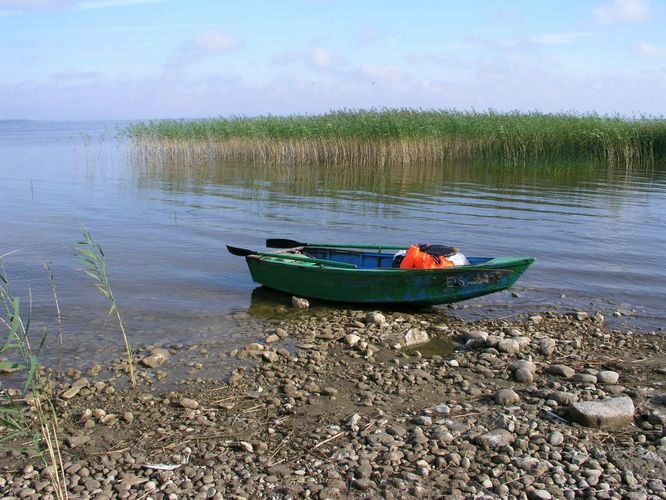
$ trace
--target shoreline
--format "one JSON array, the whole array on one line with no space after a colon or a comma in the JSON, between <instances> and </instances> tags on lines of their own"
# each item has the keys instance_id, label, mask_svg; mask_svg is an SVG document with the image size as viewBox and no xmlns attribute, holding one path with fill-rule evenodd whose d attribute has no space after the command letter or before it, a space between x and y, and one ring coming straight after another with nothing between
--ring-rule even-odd
<instances>
[{"instance_id":1,"label":"shoreline","mask_svg":"<svg viewBox=\"0 0 666 500\"><path fill-rule=\"evenodd\" d=\"M69 494L85 498L230 498L311 496L319 498L473 495L557 498L594 494L601 497L666 498L666 439L663 428L666 421L666 337L655 333L634 333L606 329L602 315L545 313L520 320L483 320L470 322L425 314L383 313L337 310L321 316L284 319L278 327L262 332L264 340L228 354L236 359L257 361L233 371L228 380L185 379L170 390L160 390L159 379L178 363L178 351L157 347L139 360L142 382L136 390L126 388L121 362L115 365L116 375L110 377L98 367L85 374L70 369L72 377L54 391ZM10 450L0 458L0 494L41 499L50 493L50 483L41 460ZM193 371L203 378L206 364L224 363L226 358L207 359L202 352L202 364ZM426 357L428 344L404 345L424 340L438 339L434 356ZM173 470L155 469L161 463ZM591 411L612 415L585 415Z\"/></svg>"}]
</instances>

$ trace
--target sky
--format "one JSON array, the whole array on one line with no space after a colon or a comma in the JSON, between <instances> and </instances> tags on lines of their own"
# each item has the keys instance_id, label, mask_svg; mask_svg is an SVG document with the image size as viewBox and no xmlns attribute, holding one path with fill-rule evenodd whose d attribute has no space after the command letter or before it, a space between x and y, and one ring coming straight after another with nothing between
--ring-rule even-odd
<instances>
[{"instance_id":1,"label":"sky","mask_svg":"<svg viewBox=\"0 0 666 500\"><path fill-rule=\"evenodd\" d=\"M560 112L666 116L666 0L514 0L440 1L366 0L0 0L0 119L86 120L313 114L339 109L399 108Z\"/></svg>"}]
</instances>

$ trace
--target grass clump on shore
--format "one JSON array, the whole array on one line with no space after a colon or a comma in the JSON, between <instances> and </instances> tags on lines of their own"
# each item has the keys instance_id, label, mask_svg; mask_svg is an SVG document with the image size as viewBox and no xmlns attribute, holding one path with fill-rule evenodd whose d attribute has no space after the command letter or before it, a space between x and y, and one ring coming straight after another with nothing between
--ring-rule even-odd
<instances>
[{"instance_id":1,"label":"grass clump on shore","mask_svg":"<svg viewBox=\"0 0 666 500\"><path fill-rule=\"evenodd\" d=\"M32 347L30 340L31 334L30 329L32 305L32 296L29 291L27 315L19 297L13 294L3 261L4 255L0 255L0 329L6 336L0 335L0 355L10 355L13 359L0 358L0 373L22 372L25 379L23 399L15 400L10 390L0 390L0 441L16 439L30 444L37 452L46 467L47 475L53 489L53 496L58 499L67 499L68 495L65 478L65 471L60 446L59 421L53 401L54 396L52 382L49 377L40 370L38 362L48 334L48 328L43 329L37 348ZM55 284L55 278L49 269L51 281ZM30 409L27 413L22 412L25 405Z\"/></svg>"},{"instance_id":2,"label":"grass clump on shore","mask_svg":"<svg viewBox=\"0 0 666 500\"><path fill-rule=\"evenodd\" d=\"M647 165L666 158L666 119L647 117L631 119L616 116L529 113L467 112L436 110L343 110L320 115L264 116L254 118L240 117L194 120L161 120L131 124L124 132L130 139L141 159L152 161L176 161L222 159L234 159L266 164L353 165L401 165L460 160L484 160L512 165L558 160L586 160L608 164Z\"/></svg>"}]
</instances>

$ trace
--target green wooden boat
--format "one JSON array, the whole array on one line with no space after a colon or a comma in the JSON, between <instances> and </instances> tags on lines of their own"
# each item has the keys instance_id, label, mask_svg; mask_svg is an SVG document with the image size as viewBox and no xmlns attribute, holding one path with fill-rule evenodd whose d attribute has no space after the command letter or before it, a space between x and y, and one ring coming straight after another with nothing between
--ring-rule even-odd
<instances>
[{"instance_id":1,"label":"green wooden boat","mask_svg":"<svg viewBox=\"0 0 666 500\"><path fill-rule=\"evenodd\" d=\"M470 264L442 269L401 269L392 266L395 251L404 250L407 246L360 245L298 244L298 253L275 253L259 252L227 246L231 254L244 256L254 282L296 296L329 301L355 303L442 304L457 302L496 292L510 288L536 259L529 257L468 257ZM290 240L268 240L267 246L282 247L298 242Z\"/></svg>"}]
</instances>

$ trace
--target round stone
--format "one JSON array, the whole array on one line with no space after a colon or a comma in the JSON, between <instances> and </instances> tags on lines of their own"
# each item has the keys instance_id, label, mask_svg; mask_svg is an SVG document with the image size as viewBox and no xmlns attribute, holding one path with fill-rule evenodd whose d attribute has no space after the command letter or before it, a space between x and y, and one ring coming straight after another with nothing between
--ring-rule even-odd
<instances>
[{"instance_id":1,"label":"round stone","mask_svg":"<svg viewBox=\"0 0 666 500\"><path fill-rule=\"evenodd\" d=\"M510 389L501 389L495 393L495 400L498 404L505 405L511 405L520 402L520 397L514 390Z\"/></svg>"},{"instance_id":2,"label":"round stone","mask_svg":"<svg viewBox=\"0 0 666 500\"><path fill-rule=\"evenodd\" d=\"M619 373L614 371L607 370L605 371L601 371L597 373L597 382L604 384L616 384L619 379Z\"/></svg>"}]
</instances>

